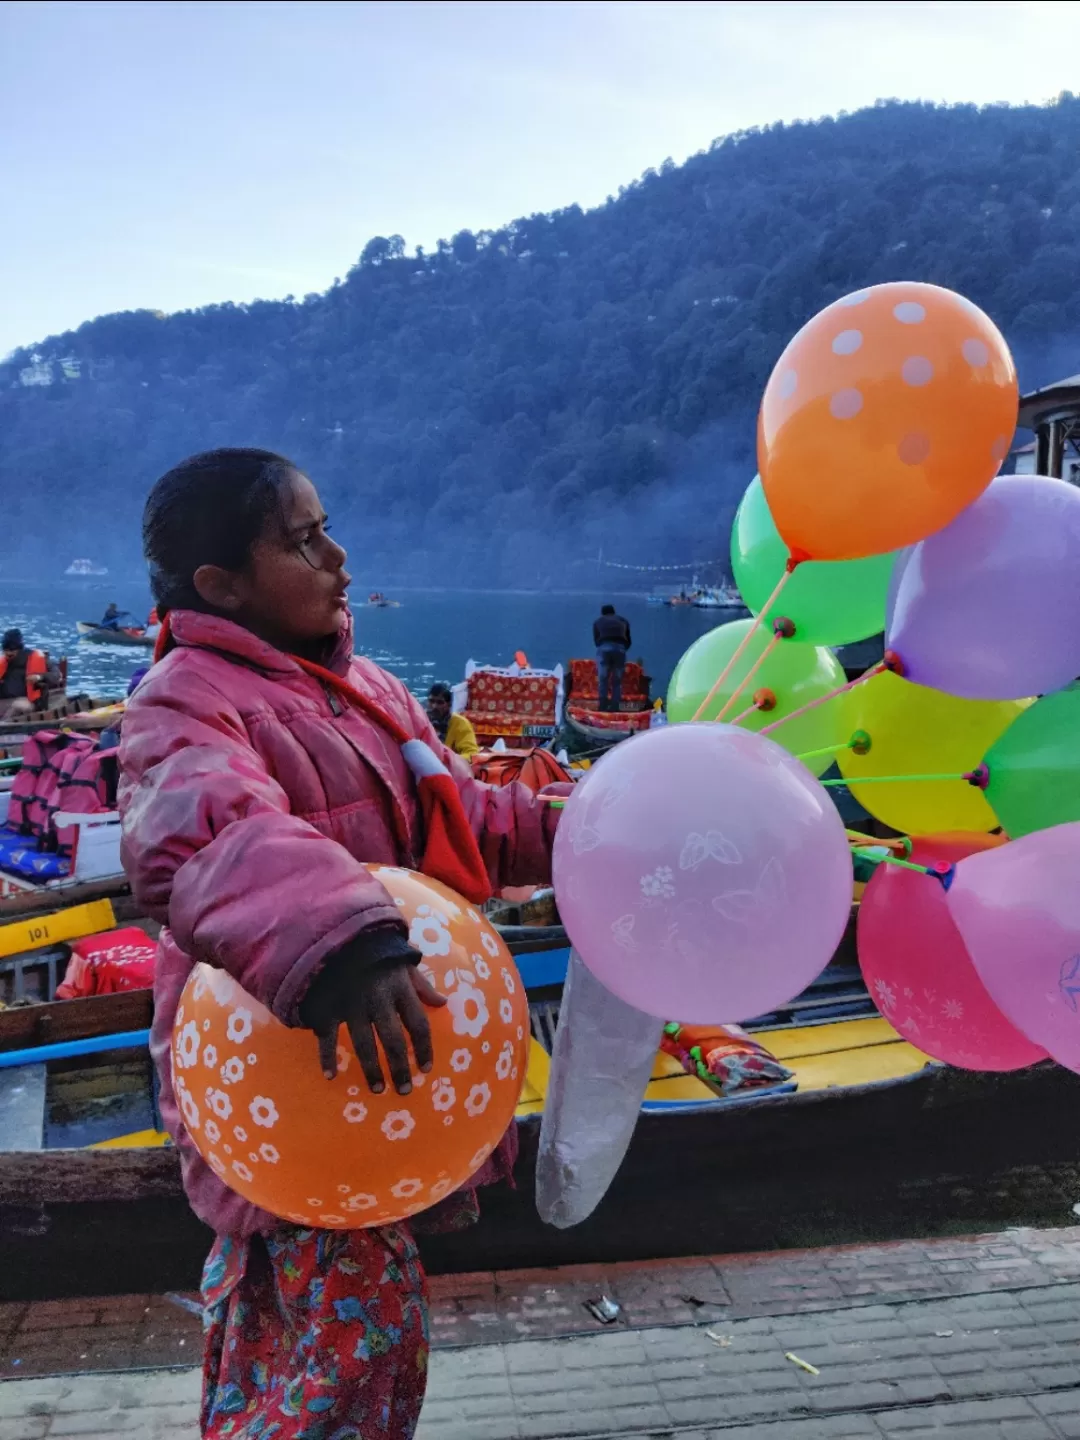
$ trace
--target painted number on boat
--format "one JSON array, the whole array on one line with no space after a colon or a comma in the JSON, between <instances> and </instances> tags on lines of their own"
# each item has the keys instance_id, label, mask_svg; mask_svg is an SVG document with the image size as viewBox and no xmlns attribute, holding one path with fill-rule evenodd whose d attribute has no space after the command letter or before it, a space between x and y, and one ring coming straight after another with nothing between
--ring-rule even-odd
<instances>
[{"instance_id":1,"label":"painted number on boat","mask_svg":"<svg viewBox=\"0 0 1080 1440\"><path fill-rule=\"evenodd\" d=\"M0 926L0 957L6 957L60 942L74 939L112 928L115 924L115 916L110 900L99 900L31 920L14 922Z\"/></svg>"}]
</instances>

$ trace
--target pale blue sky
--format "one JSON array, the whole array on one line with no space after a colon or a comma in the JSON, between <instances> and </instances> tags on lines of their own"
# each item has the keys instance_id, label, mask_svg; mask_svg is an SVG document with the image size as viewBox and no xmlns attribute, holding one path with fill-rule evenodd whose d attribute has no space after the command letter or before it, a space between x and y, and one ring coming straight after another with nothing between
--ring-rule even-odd
<instances>
[{"instance_id":1,"label":"pale blue sky","mask_svg":"<svg viewBox=\"0 0 1080 1440\"><path fill-rule=\"evenodd\" d=\"M853 109L884 96L941 100L1044 100L1079 83L1080 7L1067 0L1023 4L757 3L591 3L399 0L395 3L270 3L15 0L0 4L0 354L105 312L142 306L165 310L323 289L353 263L371 234L401 232L410 246L574 202L590 206L668 155L680 161L718 135L753 124Z\"/></svg>"}]
</instances>

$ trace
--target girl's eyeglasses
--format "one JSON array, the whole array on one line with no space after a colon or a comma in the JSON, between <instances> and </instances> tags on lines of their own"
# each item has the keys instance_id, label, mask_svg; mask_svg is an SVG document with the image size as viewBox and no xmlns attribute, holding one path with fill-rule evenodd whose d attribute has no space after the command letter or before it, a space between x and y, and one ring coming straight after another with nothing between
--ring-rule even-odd
<instances>
[{"instance_id":1,"label":"girl's eyeglasses","mask_svg":"<svg viewBox=\"0 0 1080 1440\"><path fill-rule=\"evenodd\" d=\"M338 561L334 558L331 562L331 551L337 552L337 547L329 538L330 525L325 524L317 530L309 533L294 543L294 547L312 570L326 570L337 568Z\"/></svg>"}]
</instances>

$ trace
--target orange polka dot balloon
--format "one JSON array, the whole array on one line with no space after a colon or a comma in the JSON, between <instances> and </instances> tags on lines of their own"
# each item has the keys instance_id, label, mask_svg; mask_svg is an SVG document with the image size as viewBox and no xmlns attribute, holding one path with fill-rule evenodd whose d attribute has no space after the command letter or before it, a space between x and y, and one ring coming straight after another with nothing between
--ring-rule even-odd
<instances>
[{"instance_id":1,"label":"orange polka dot balloon","mask_svg":"<svg viewBox=\"0 0 1080 1440\"><path fill-rule=\"evenodd\" d=\"M425 956L421 969L449 1003L429 1011L435 1063L429 1075L414 1074L412 1094L371 1093L345 1029L340 1032L338 1076L330 1082L322 1075L313 1033L284 1026L223 971L200 963L193 969L179 1001L172 1046L173 1079L186 1127L201 1155L227 1185L253 1203L294 1223L332 1229L365 1228L393 1223L427 1209L467 1182L492 1152L511 1123L523 1083L529 1038L528 1003L514 961L497 931L469 904L442 884L408 870L369 865L409 923L411 943Z\"/></svg>"},{"instance_id":2,"label":"orange polka dot balloon","mask_svg":"<svg viewBox=\"0 0 1080 1440\"><path fill-rule=\"evenodd\" d=\"M988 486L1008 452L1017 421L1018 389L1014 364L1001 333L979 308L952 291L919 282L894 282L853 293L822 310L791 341L774 368L763 397L758 424L758 463L771 516L795 559L842 560L882 553L915 543L946 525Z\"/></svg>"}]
</instances>

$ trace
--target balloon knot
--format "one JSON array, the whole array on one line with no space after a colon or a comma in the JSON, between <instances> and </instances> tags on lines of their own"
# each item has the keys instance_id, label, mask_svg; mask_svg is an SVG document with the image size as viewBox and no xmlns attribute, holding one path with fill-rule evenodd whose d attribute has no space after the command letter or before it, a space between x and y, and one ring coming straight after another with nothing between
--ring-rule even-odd
<instances>
[{"instance_id":1,"label":"balloon knot","mask_svg":"<svg viewBox=\"0 0 1080 1440\"><path fill-rule=\"evenodd\" d=\"M777 700L774 691L766 687L762 687L754 692L753 701L755 708L762 712L769 712L776 708Z\"/></svg>"},{"instance_id":2,"label":"balloon knot","mask_svg":"<svg viewBox=\"0 0 1080 1440\"><path fill-rule=\"evenodd\" d=\"M963 775L969 784L983 791L988 788L990 776L989 768L984 761L973 770Z\"/></svg>"},{"instance_id":3,"label":"balloon knot","mask_svg":"<svg viewBox=\"0 0 1080 1440\"><path fill-rule=\"evenodd\" d=\"M796 627L793 621L787 617L779 616L772 621L772 627L775 636L779 638L793 638L796 632Z\"/></svg>"},{"instance_id":4,"label":"balloon knot","mask_svg":"<svg viewBox=\"0 0 1080 1440\"><path fill-rule=\"evenodd\" d=\"M786 570L789 574L795 570L798 565L811 558L807 552L799 548L791 548L786 564Z\"/></svg>"},{"instance_id":5,"label":"balloon knot","mask_svg":"<svg viewBox=\"0 0 1080 1440\"><path fill-rule=\"evenodd\" d=\"M940 882L944 891L948 892L955 878L956 872L956 864L947 864L943 862L939 862L928 869L928 873Z\"/></svg>"},{"instance_id":6,"label":"balloon knot","mask_svg":"<svg viewBox=\"0 0 1080 1440\"><path fill-rule=\"evenodd\" d=\"M886 650L882 662L885 669L902 678L906 673L904 664L900 656L894 650Z\"/></svg>"},{"instance_id":7,"label":"balloon knot","mask_svg":"<svg viewBox=\"0 0 1080 1440\"><path fill-rule=\"evenodd\" d=\"M872 739L868 732L861 730L856 730L852 735L849 741L849 747L855 755L863 756L870 752L872 745Z\"/></svg>"}]
</instances>

